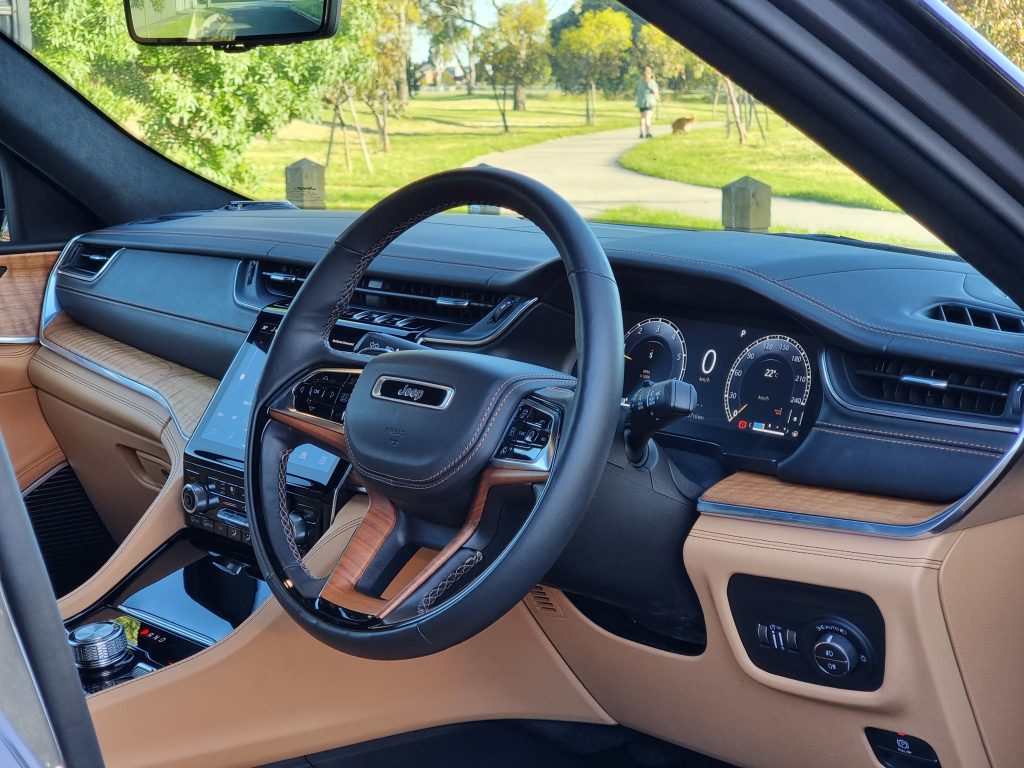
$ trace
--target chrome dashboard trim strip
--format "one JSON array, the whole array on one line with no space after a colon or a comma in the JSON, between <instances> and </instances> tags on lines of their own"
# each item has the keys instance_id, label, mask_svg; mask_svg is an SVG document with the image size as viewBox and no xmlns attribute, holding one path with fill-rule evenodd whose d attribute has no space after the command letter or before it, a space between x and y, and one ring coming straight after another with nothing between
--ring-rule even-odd
<instances>
[{"instance_id":1,"label":"chrome dashboard trim strip","mask_svg":"<svg viewBox=\"0 0 1024 768\"><path fill-rule=\"evenodd\" d=\"M1024 446L1024 429L1019 429L1012 445L979 483L966 495L930 519L914 525L898 525L874 523L846 518L835 518L795 513L778 510L750 507L698 500L697 509L701 514L729 516L806 527L833 530L892 538L911 539L944 532L964 519L984 498L988 493L1014 466Z\"/></svg>"},{"instance_id":2,"label":"chrome dashboard trim strip","mask_svg":"<svg viewBox=\"0 0 1024 768\"><path fill-rule=\"evenodd\" d=\"M38 340L38 336L25 336L21 337L7 336L0 336L0 345L9 345L32 344L36 343Z\"/></svg>"},{"instance_id":3,"label":"chrome dashboard trim strip","mask_svg":"<svg viewBox=\"0 0 1024 768\"><path fill-rule=\"evenodd\" d=\"M190 436L180 422L169 402L157 391L141 383L113 371L75 353L49 340L45 333L46 327L61 310L56 294L56 281L60 270L54 269L50 273L43 296L38 343L58 355L96 374L108 379L155 401L166 410L179 433L186 441ZM57 261L58 265L67 252L82 236L74 237L66 244Z\"/></svg>"},{"instance_id":4,"label":"chrome dashboard trim strip","mask_svg":"<svg viewBox=\"0 0 1024 768\"><path fill-rule=\"evenodd\" d=\"M114 251L111 255L101 266L98 271L88 276L65 269L61 267L66 254L71 244L70 242L62 251L56 263L56 272L65 276L88 283L95 282L106 270L117 257L127 249L125 247L121 247ZM75 242L79 239L75 237Z\"/></svg>"},{"instance_id":5,"label":"chrome dashboard trim strip","mask_svg":"<svg viewBox=\"0 0 1024 768\"><path fill-rule=\"evenodd\" d=\"M501 321L493 332L484 338L467 340L436 338L425 335L420 339L420 343L429 343L450 346L466 346L471 347L484 345L493 341L503 334L522 316L540 300L536 297L531 297L522 302L519 306L515 308Z\"/></svg>"},{"instance_id":6,"label":"chrome dashboard trim strip","mask_svg":"<svg viewBox=\"0 0 1024 768\"><path fill-rule=\"evenodd\" d=\"M895 418L914 421L1013 434L1018 433L1022 428L1007 425L982 423L896 410L890 410L852 403L838 392L831 377L830 369L827 352L823 349L819 355L819 371L826 392L838 406L853 411L890 418Z\"/></svg>"}]
</instances>

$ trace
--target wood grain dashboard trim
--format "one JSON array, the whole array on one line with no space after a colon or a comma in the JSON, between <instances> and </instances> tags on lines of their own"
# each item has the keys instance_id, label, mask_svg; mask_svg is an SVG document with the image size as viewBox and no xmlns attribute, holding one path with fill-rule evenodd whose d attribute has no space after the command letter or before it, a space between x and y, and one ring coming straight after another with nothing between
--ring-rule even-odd
<instances>
[{"instance_id":1,"label":"wood grain dashboard trim","mask_svg":"<svg viewBox=\"0 0 1024 768\"><path fill-rule=\"evenodd\" d=\"M133 382L152 393L170 409L170 414L184 437L188 437L198 424L219 383L216 379L142 351L80 325L64 313L60 313L45 326L42 343L59 354L69 355L95 367L98 372Z\"/></svg>"},{"instance_id":2,"label":"wood grain dashboard trim","mask_svg":"<svg viewBox=\"0 0 1024 768\"><path fill-rule=\"evenodd\" d=\"M708 489L701 497L698 508L703 513L715 513L714 505L781 512L790 514L856 521L881 525L904 526L918 525L932 519L946 509L947 505L858 492L788 483L771 476L742 471L729 476Z\"/></svg>"},{"instance_id":3,"label":"wood grain dashboard trim","mask_svg":"<svg viewBox=\"0 0 1024 768\"><path fill-rule=\"evenodd\" d=\"M23 342L36 339L43 295L48 277L59 254L55 252L35 252L0 256L0 267L5 268L0 276L0 335L5 339L17 339Z\"/></svg>"}]
</instances>

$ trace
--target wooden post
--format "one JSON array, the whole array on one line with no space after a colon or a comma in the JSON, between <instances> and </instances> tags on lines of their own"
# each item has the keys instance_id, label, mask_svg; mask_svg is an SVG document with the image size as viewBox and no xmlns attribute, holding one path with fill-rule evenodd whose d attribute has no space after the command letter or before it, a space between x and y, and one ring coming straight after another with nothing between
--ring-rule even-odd
<instances>
[{"instance_id":1,"label":"wooden post","mask_svg":"<svg viewBox=\"0 0 1024 768\"><path fill-rule=\"evenodd\" d=\"M286 167L286 193L288 201L300 208L309 209L325 209L325 167L306 157Z\"/></svg>"},{"instance_id":2,"label":"wooden post","mask_svg":"<svg viewBox=\"0 0 1024 768\"><path fill-rule=\"evenodd\" d=\"M727 230L753 232L768 232L770 227L771 186L747 176L722 187L722 227Z\"/></svg>"},{"instance_id":3,"label":"wooden post","mask_svg":"<svg viewBox=\"0 0 1024 768\"><path fill-rule=\"evenodd\" d=\"M735 89L731 81L726 78L725 85L732 111L732 115L736 125L739 136L739 142L741 145L746 143L747 139L746 130L740 112L740 107L737 98Z\"/></svg>"},{"instance_id":4,"label":"wooden post","mask_svg":"<svg viewBox=\"0 0 1024 768\"><path fill-rule=\"evenodd\" d=\"M346 87L346 97L350 110L354 125L367 169L370 174L374 174L374 169L362 130L356 112L354 100L348 87Z\"/></svg>"}]
</instances>

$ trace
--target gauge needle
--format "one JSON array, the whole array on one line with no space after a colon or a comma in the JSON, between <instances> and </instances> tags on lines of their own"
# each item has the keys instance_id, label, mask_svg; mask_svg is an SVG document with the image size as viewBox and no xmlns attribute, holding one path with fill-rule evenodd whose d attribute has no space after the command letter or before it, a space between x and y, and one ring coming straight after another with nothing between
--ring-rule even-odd
<instances>
[{"instance_id":1,"label":"gauge needle","mask_svg":"<svg viewBox=\"0 0 1024 768\"><path fill-rule=\"evenodd\" d=\"M625 359L628 361L632 362L632 358L628 355L624 355Z\"/></svg>"},{"instance_id":2,"label":"gauge needle","mask_svg":"<svg viewBox=\"0 0 1024 768\"><path fill-rule=\"evenodd\" d=\"M741 413L748 407L749 403L747 403L743 405L743 406L733 413L733 418L735 418Z\"/></svg>"}]
</instances>

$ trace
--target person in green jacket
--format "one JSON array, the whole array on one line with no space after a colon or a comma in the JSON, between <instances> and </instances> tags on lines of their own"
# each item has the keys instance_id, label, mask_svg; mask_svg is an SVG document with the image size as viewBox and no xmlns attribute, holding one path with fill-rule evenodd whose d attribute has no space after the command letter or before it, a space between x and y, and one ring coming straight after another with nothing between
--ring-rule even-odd
<instances>
[{"instance_id":1,"label":"person in green jacket","mask_svg":"<svg viewBox=\"0 0 1024 768\"><path fill-rule=\"evenodd\" d=\"M652 113L659 101L660 93L659 88L654 76L652 67L646 65L643 70L642 77L637 87L636 98L636 105L640 114L640 138L651 138L651 119Z\"/></svg>"}]
</instances>

